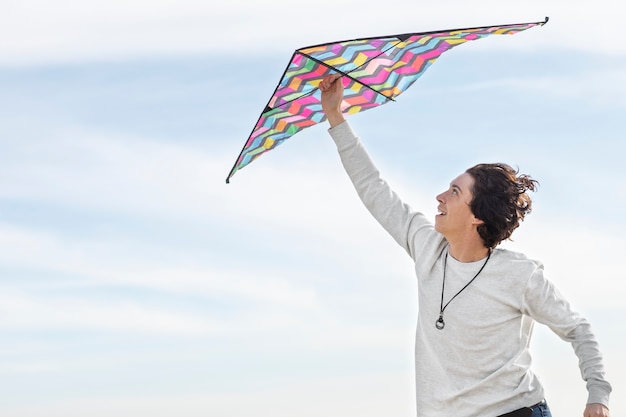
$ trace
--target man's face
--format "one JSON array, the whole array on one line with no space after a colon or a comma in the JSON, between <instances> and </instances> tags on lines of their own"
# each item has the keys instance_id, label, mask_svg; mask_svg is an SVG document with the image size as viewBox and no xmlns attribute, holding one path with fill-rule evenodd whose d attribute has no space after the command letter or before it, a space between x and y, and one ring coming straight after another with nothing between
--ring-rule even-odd
<instances>
[{"instance_id":1,"label":"man's face","mask_svg":"<svg viewBox=\"0 0 626 417\"><path fill-rule=\"evenodd\" d=\"M474 183L473 177L467 173L463 173L452 181L448 190L438 195L436 198L439 203L438 208L438 213L435 219L435 229L449 239L455 236L459 236L474 230L476 226L482 222L474 217L470 207L473 196L471 190Z\"/></svg>"}]
</instances>

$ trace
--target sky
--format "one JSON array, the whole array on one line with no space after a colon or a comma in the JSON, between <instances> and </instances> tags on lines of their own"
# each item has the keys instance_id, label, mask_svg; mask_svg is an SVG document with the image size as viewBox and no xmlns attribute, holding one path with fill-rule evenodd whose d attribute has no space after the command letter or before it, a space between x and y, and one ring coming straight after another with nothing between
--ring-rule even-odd
<instances>
[{"instance_id":1,"label":"sky","mask_svg":"<svg viewBox=\"0 0 626 417\"><path fill-rule=\"evenodd\" d=\"M516 34L468 43L442 56L414 86L392 103L349 118L383 175L410 205L433 217L437 208L435 197L453 178L475 163L503 161L540 180L533 211L505 246L544 262L547 276L594 327L614 391L611 404L612 416L625 415L626 285L622 260L625 237L626 50L616 1L433 2L397 1L388 9L378 2L321 0L313 4L280 0L271 3L236 0L222 3L181 0L75 1L2 0L0 19L0 416L26 417L211 415L219 417L352 415L408 417L415 414L412 353L417 309L415 280L410 259L365 211L346 177L324 125L310 127L240 171L225 185L225 179L295 49L312 44L359 37L551 19L547 25ZM531 346L535 371L543 383L554 415L581 415L587 396L572 347L538 324Z\"/></svg>"}]
</instances>

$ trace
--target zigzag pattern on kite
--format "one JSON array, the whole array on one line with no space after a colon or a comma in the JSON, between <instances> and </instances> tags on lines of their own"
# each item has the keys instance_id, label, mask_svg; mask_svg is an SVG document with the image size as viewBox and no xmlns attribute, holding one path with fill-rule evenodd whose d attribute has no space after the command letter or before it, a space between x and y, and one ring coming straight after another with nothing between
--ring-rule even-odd
<instances>
[{"instance_id":1,"label":"zigzag pattern on kite","mask_svg":"<svg viewBox=\"0 0 626 417\"><path fill-rule=\"evenodd\" d=\"M484 38L493 34L513 34L547 22L547 18L542 22L397 35L375 38L366 38L312 46L300 49L295 52L265 110L261 115L228 176L226 182L239 170L264 153L274 148L299 131L326 120L320 104L321 93L317 87L326 74L339 73L345 76L341 78L344 86L344 100L342 110L351 115L386 103L394 99L413 84L443 53L466 42Z\"/></svg>"}]
</instances>

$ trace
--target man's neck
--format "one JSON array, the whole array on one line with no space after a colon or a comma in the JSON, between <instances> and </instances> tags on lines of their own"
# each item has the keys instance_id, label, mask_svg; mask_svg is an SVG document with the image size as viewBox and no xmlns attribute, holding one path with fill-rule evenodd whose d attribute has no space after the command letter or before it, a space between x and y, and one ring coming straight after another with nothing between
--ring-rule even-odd
<instances>
[{"instance_id":1,"label":"man's neck","mask_svg":"<svg viewBox=\"0 0 626 417\"><path fill-rule=\"evenodd\" d=\"M480 241L464 242L450 242L449 254L458 261L463 262L473 262L478 261L487 257L489 253L489 249L485 247L481 239Z\"/></svg>"}]
</instances>

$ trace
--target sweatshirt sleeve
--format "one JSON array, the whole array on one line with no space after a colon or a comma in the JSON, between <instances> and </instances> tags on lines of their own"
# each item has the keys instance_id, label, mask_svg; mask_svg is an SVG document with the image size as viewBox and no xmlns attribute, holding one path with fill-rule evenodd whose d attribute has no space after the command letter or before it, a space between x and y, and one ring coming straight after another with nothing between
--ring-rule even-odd
<instances>
[{"instance_id":1,"label":"sweatshirt sleeve","mask_svg":"<svg viewBox=\"0 0 626 417\"><path fill-rule=\"evenodd\" d=\"M571 344L577 357L582 378L586 383L588 394L587 404L599 403L609 407L609 397L612 390L611 386L605 378L605 372L602 355L595 337L588 321L578 313L573 311L569 303L554 286L554 285L543 276L543 269L540 264L529 280L524 297L524 313L530 316L538 322L546 325L563 340Z\"/></svg>"},{"instance_id":2,"label":"sweatshirt sleeve","mask_svg":"<svg viewBox=\"0 0 626 417\"><path fill-rule=\"evenodd\" d=\"M413 259L424 250L435 250L443 244L443 238L434 229L431 223L426 220L423 214L412 210L408 205L402 202L398 196L380 176L379 172L373 163L362 144L353 131L348 122L344 122L328 130L337 147L342 163L360 198L366 207L374 217L395 240L398 244L404 248ZM432 239L437 239L438 243L433 244Z\"/></svg>"}]
</instances>

